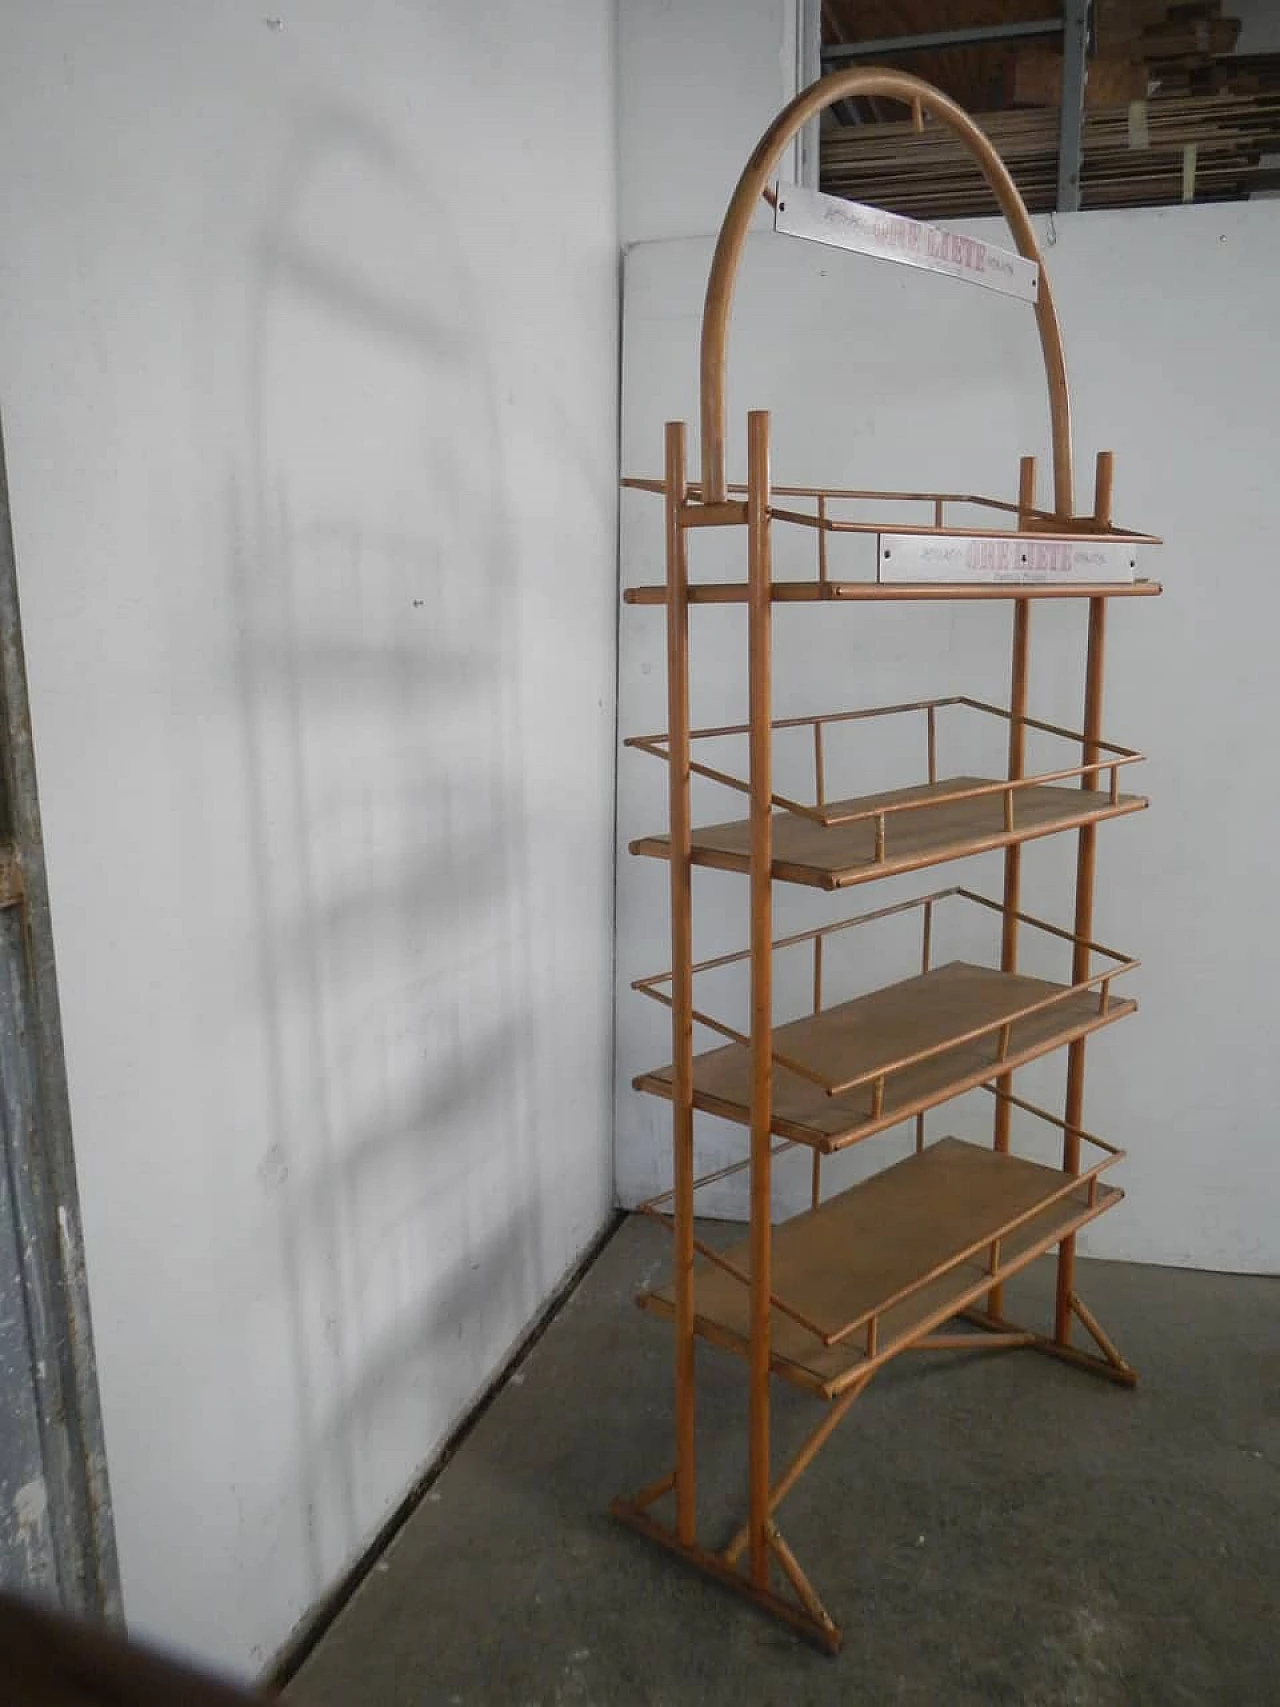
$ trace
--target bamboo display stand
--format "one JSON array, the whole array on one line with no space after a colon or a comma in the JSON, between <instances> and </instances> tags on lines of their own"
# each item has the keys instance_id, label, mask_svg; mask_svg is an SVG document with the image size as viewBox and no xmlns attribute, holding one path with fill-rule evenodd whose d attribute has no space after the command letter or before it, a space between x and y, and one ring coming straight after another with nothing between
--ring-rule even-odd
<instances>
[{"instance_id":1,"label":"bamboo display stand","mask_svg":"<svg viewBox=\"0 0 1280 1707\"><path fill-rule=\"evenodd\" d=\"M672 970L636 986L671 1009L673 1062L635 1082L672 1102L674 1189L644 1206L674 1230L674 1278L637 1301L675 1326L675 1463L669 1475L612 1508L619 1517L835 1653L841 1634L778 1528L776 1510L877 1371L905 1350L1026 1347L1129 1386L1137 1377L1075 1290L1075 1233L1123 1196L1101 1177L1123 1153L1082 1129L1087 1037L1135 1011L1111 983L1137 963L1092 941L1097 824L1146 805L1120 788L1120 773L1142 755L1102 740L1103 660L1108 599L1159 593L1156 583L899 585L831 578L827 542L842 532L894 533L887 522L839 518L839 510L878 501L924 505L929 519L914 530L955 539L948 512L977 503L988 518L977 533L1015 541L1150 541L1111 524L1112 456L1099 454L1092 513L1075 515L1069 406L1060 328L1044 271L1035 307L1047 376L1053 451L1053 508L1036 507L1034 460L1022 459L1016 503L942 493L878 493L770 484L770 416L749 414L746 486L726 483L725 364L730 300L752 213L796 131L833 101L862 94L905 102L920 126L928 114L969 148L1002 207L1021 255L1043 266L1030 218L998 154L965 113L933 87L893 70L850 70L827 77L798 96L767 130L738 182L721 230L707 288L701 340L701 482L688 479L684 424L667 424L664 478L623 482L663 496L667 582L628 590L628 603L666 606L669 729L630 742L669 765L670 828L632 847L670 862ZM772 719L771 618L775 602L837 603L889 599L1008 600L1012 609L1011 699L1007 709L968 699L935 700L829 717ZM695 1348L699 1337L746 1359L750 1387L747 1522L718 1550L700 1541L696 1495ZM773 884L798 883L834 890L995 848L1004 849L1004 894L997 902L956 887L774 942ZM927 783L854 799L827 799L824 740L834 723L874 716L918 717L923 726ZM730 729L690 729L689 618L695 603L746 603L750 722ZM1089 628L1082 731L1043 724L1027 715L1031 605L1042 596L1086 599ZM835 933L913 907L921 917L919 964L906 980L833 1006L824 1000L824 948ZM691 870L697 864L749 878L750 942L744 953L694 965ZM1021 849L1026 840L1065 831L1078 834L1074 922L1070 931L1030 918L1021 908ZM999 778L939 777L939 725L958 712L1000 718L1007 727L1007 774ZM822 1200L821 1157L914 1118L915 1152L852 1189ZM740 1248L715 1249L695 1236L695 1189L740 1168L750 1171L750 1227ZM932 963L935 914L953 906L994 910L1000 921L999 967ZM788 1467L775 1478L770 1451L771 1374L826 1399L828 1412ZM1003 1281L1057 1246L1056 1319L1043 1334L1005 1319ZM994 1097L991 1147L948 1138L925 1144L924 1112L980 1085ZM694 1004L695 974L739 960L750 970L750 1022L743 1032ZM694 1177L694 1109L713 1113L750 1129L747 1158L702 1179ZM689 579L690 550L705 527L746 530L746 581L703 583ZM773 1230L772 1157L796 1144L813 1150L812 1209ZM1068 1051L1065 1108L1060 1118L1014 1094L1013 1069L1060 1047ZM814 780L812 802L774 791L773 732L811 730ZM812 957L812 1012L787 1024L774 1025L774 957L787 951ZM770 546L777 526L813 529L818 559L813 580L775 581ZM747 819L695 829L690 809L693 774L748 796ZM1035 1114L1062 1133L1061 1169L1011 1153L1013 1109ZM1070 975L1059 984L1018 972L1023 926L1063 942ZM746 736L750 766L742 778L693 758L698 741L729 734ZM1074 762L1028 775L1027 734L1037 729L1071 744ZM695 1024L719 1034L721 1046L695 1055ZM1097 1350L1072 1342L1077 1321Z\"/></svg>"}]
</instances>

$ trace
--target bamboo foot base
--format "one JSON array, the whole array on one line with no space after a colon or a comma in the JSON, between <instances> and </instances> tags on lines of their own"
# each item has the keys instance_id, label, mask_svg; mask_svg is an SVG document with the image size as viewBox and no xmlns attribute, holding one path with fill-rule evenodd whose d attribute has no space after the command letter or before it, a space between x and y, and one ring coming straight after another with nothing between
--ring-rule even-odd
<instances>
[{"instance_id":1,"label":"bamboo foot base","mask_svg":"<svg viewBox=\"0 0 1280 1707\"><path fill-rule=\"evenodd\" d=\"M994 1335L1016 1335L1018 1343L1092 1374L1129 1388L1137 1386L1138 1372L1123 1360L1087 1310L1073 1294L1071 1300L1072 1308L1091 1334L1107 1352L1107 1356L1096 1356L1050 1336L1027 1332L1004 1319L975 1308L966 1309L959 1313L962 1319Z\"/></svg>"},{"instance_id":2,"label":"bamboo foot base","mask_svg":"<svg viewBox=\"0 0 1280 1707\"><path fill-rule=\"evenodd\" d=\"M798 1593L803 1593L807 1604L800 1605L753 1583L747 1575L720 1555L696 1544L684 1545L672 1529L652 1517L644 1506L631 1499L617 1498L610 1507L612 1515L651 1540L668 1549L721 1584L732 1589L797 1632L830 1656L838 1653L842 1644L842 1633L821 1604L776 1529L770 1524L770 1546Z\"/></svg>"}]
</instances>

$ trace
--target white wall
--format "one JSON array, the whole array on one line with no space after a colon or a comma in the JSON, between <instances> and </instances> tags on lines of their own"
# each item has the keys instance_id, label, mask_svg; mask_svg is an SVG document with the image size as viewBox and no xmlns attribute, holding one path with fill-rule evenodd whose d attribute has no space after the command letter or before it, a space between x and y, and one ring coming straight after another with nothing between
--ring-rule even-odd
<instances>
[{"instance_id":1,"label":"white wall","mask_svg":"<svg viewBox=\"0 0 1280 1707\"><path fill-rule=\"evenodd\" d=\"M1092 1042L1086 1124L1132 1151L1121 1173L1130 1199L1090 1231L1095 1253L1229 1270L1280 1269L1273 1075L1273 956L1267 904L1279 812L1273 733L1280 711L1273 636L1280 608L1273 558L1274 425L1280 354L1272 297L1280 259L1280 214L1267 204L1059 217L1048 257L1073 374L1079 495L1087 500L1095 449L1117 452L1117 520L1167 537L1147 566L1167 583L1163 598L1112 605L1105 732L1152 755L1131 777L1153 798L1151 811L1101 829L1097 938L1144 958L1132 982L1143 1011ZM773 409L776 481L1014 493L1018 455L1048 452L1042 371L1032 317L1018 304L945 280L764 234L751 238L739 286L730 363L731 464L741 477L747 408ZM783 608L776 617L778 714L819 712L962 691L1007 702L1009 611L995 607ZM702 240L641 245L628 255L624 291L623 472L661 472L663 420L688 419L695 458L698 314L712 245ZM669 966L665 865L620 854L618 1167L621 1196L630 1204L670 1181L668 1105L630 1090L632 1074L670 1059L667 1015L625 988L631 978ZM1084 612L1065 603L1035 609L1031 712L1079 728ZM694 614L695 724L745 716L742 613L712 607ZM623 613L619 717L623 734L666 726L662 611L627 608ZM780 887L778 929L801 928L961 880L999 895L1000 862L991 858L836 898ZM696 953L708 956L746 943L746 885L731 875L695 876ZM665 767L643 754L622 754L619 845L665 822ZM1031 845L1023 879L1030 910L1069 924L1073 837ZM623 580L662 579L661 501L629 493L623 499ZM828 1171L833 1189L905 1147L902 1135L855 1149ZM712 531L694 540L694 573L744 572L726 537ZM698 1140L708 1167L743 1154L742 1131L706 1119ZM989 1131L990 1105L975 1096L930 1129ZM865 985L908 974L914 968L878 949L855 969ZM832 794L873 786L874 746L866 740ZM808 1157L780 1171L780 1207L803 1204ZM703 823L739 814L732 798L708 785L694 800ZM1059 1060L1019 1075L1032 1094L1060 1085ZM776 543L783 571L813 551L809 534ZM722 1213L742 1213L742 1195L725 1189L708 1201ZM784 769L781 787L808 777Z\"/></svg>"},{"instance_id":2,"label":"white wall","mask_svg":"<svg viewBox=\"0 0 1280 1707\"><path fill-rule=\"evenodd\" d=\"M733 7L716 0L618 0L618 153L619 235L624 244L668 237L703 234L717 229L735 181L761 133L798 86L798 0L737 0Z\"/></svg>"},{"instance_id":3,"label":"white wall","mask_svg":"<svg viewBox=\"0 0 1280 1707\"><path fill-rule=\"evenodd\" d=\"M608 1214L616 355L613 7L604 0L452 5L48 0L7 9L0 87L0 374L95 1325L126 1600L135 1627L242 1669L261 1664L366 1543Z\"/></svg>"},{"instance_id":4,"label":"white wall","mask_svg":"<svg viewBox=\"0 0 1280 1707\"><path fill-rule=\"evenodd\" d=\"M1229 15L1240 20L1242 26L1236 48L1237 53L1252 54L1280 51L1280 17L1273 0L1234 0L1229 9Z\"/></svg>"}]
</instances>

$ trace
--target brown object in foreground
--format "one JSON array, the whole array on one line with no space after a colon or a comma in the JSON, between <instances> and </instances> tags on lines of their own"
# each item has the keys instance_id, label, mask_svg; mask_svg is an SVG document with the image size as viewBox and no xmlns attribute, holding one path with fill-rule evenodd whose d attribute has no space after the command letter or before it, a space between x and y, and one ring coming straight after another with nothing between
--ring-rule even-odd
<instances>
[{"instance_id":1,"label":"brown object in foreground","mask_svg":"<svg viewBox=\"0 0 1280 1707\"><path fill-rule=\"evenodd\" d=\"M930 506L919 532L954 538L947 508L978 505L995 518L982 528L1004 539L1159 543L1112 524L1113 459L1099 455L1092 510L1075 514L1069 401L1057 315L1028 213L992 145L952 101L918 79L893 71L836 72L796 97L767 130L742 175L723 223L707 289L701 344L701 481L690 482L683 424L667 424L665 478L625 480L627 487L664 495L667 520L667 584L628 590L628 603L666 606L669 730L628 743L668 765L669 833L637 840L632 850L671 861L672 969L634 986L671 1009L672 1063L635 1081L673 1104L673 1187L641 1207L675 1230L674 1275L638 1301L675 1326L675 1469L612 1508L619 1518L834 1653L842 1636L777 1526L777 1509L878 1370L907 1350L1029 1349L1128 1387L1137 1377L1074 1288L1074 1234L1123 1197L1102 1175L1123 1153L1082 1128L1086 1038L1135 1011L1110 986L1136 962L1091 940L1099 823L1145 807L1146 801L1119 791L1119 771L1142 755L1102 739L1103 624L1109 598L1159 593L1155 583L899 585L832 580L826 541L837 532L893 533L905 503ZM1042 268L1036 310L1049 393L1053 509L1037 509L1034 464L1021 460L1017 502L946 493L771 486L769 414L749 413L746 488L727 481L725 402L729 307L752 214L797 130L833 102L859 96L890 99L939 121L969 149L1004 208L1020 252ZM826 620L850 621L870 603L903 598L1013 601L1009 708L960 697L816 717L772 718L772 605L784 600L821 606ZM702 1542L695 1481L695 1347L701 1338L747 1363L749 1466L745 1520L720 1552ZM773 884L787 882L831 891L997 848L1005 851L1001 900L954 888L774 941ZM690 729L689 622L693 603L747 605L749 722L729 728ZM1073 731L1029 717L1031 600L1042 597L1083 599L1090 614L1083 727ZM833 802L829 797L834 726L887 715L920 716L925 781ZM835 991L835 933L920 910L921 938L906 979L842 1000ZM749 877L749 946L741 953L693 962L693 865ZM1066 831L1079 836L1074 924L1068 931L1021 910L1021 847L1029 840ZM957 706L1008 720L1005 777L938 776L939 712ZM821 1156L912 1121L911 1154L884 1171L823 1202ZM772 1472L771 1375L828 1399L831 1409L780 1476ZM694 1191L739 1170L749 1171L750 1221L746 1240L720 1250L696 1234ZM1005 1318L1002 1282L1055 1245L1060 1253L1055 1323L1043 1333ZM997 965L935 957L938 911L954 897L998 920ZM927 1140L926 1112L979 1086L995 1098L991 1141ZM745 581L691 583L688 560L705 528L746 528ZM812 1147L811 1210L773 1229L772 1158L797 1143ZM746 1156L697 1178L693 1153L695 1108L749 1128ZM1063 1047L1069 1056L1066 1108L1061 1118L1013 1092L1016 1067ZM750 969L747 1024L695 1005L695 978L739 963ZM810 528L818 550L813 581L773 581L773 527ZM781 792L774 780L775 734L797 733L813 757L813 802ZM691 821L693 776L748 797L747 818L699 829ZM1047 1124L1061 1145L1061 1166L1015 1154L1014 1110ZM796 948L813 958L778 991L812 1008L784 1025L774 1019L774 958ZM1070 969L1058 982L1030 971L1024 925L1057 943ZM746 776L695 760L696 743L747 737ZM1072 763L1031 770L1030 733L1070 743ZM894 521L840 520L835 511L880 500ZM816 514L774 504L777 496L815 501ZM695 1027L722 1041L695 1054ZM675 1523L656 1515L674 1494ZM1072 1343L1077 1323L1097 1350Z\"/></svg>"},{"instance_id":2,"label":"brown object in foreground","mask_svg":"<svg viewBox=\"0 0 1280 1707\"><path fill-rule=\"evenodd\" d=\"M71 1619L16 1597L0 1594L0 1676L3 1680L3 1699L15 1707L243 1707L266 1696L248 1694L134 1644L115 1631Z\"/></svg>"}]
</instances>

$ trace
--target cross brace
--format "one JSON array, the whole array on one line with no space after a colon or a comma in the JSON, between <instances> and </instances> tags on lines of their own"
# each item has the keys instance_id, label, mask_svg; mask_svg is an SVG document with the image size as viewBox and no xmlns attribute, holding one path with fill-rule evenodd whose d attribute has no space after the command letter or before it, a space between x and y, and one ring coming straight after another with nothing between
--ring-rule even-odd
<instances>
[{"instance_id":1,"label":"cross brace","mask_svg":"<svg viewBox=\"0 0 1280 1707\"><path fill-rule=\"evenodd\" d=\"M678 1487L678 1471L673 1471L630 1498L616 1498L610 1508L613 1515L787 1624L830 1655L839 1652L843 1636L773 1521L775 1513L873 1378L874 1370L840 1396L800 1447L781 1476L770 1486L767 1537L770 1554L792 1590L794 1599L755 1582L739 1566L749 1540L749 1528L744 1524L721 1551L712 1551L695 1542L683 1543L674 1529L652 1516L649 1508ZM958 1318L983 1331L977 1334L927 1334L910 1350L982 1350L1029 1348L1057 1358L1075 1367L1132 1388L1137 1383L1137 1373L1124 1359L1091 1312L1074 1291L1069 1294L1070 1309L1100 1349L1100 1356L977 1309L962 1310Z\"/></svg>"}]
</instances>

